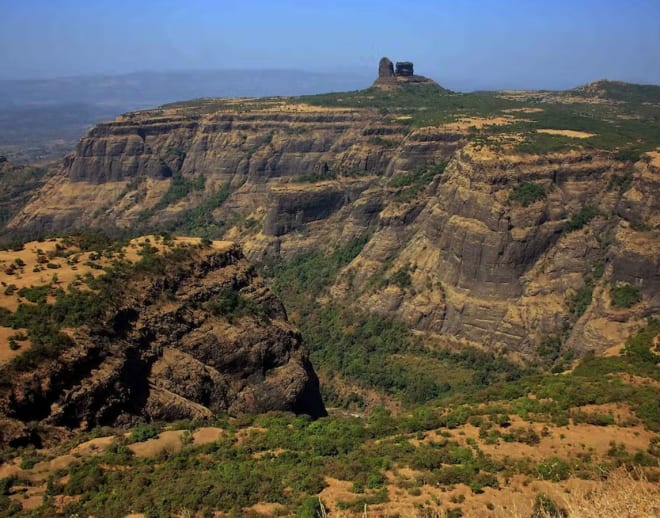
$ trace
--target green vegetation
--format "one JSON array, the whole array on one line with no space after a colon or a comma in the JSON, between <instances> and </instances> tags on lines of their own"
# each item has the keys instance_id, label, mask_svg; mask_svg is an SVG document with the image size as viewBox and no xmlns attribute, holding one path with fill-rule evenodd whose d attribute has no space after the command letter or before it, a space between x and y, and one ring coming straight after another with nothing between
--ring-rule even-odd
<instances>
[{"instance_id":1,"label":"green vegetation","mask_svg":"<svg viewBox=\"0 0 660 518\"><path fill-rule=\"evenodd\" d=\"M362 387L375 388L408 402L425 402L435 398L445 398L456 392L484 386L497 380L518 378L522 371L510 363L494 355L467 348L460 353L430 350L417 340L413 339L402 322L350 308L329 304L322 305L316 300L333 281L340 269L358 255L367 240L367 235L338 249L328 257L316 252L301 254L285 264L280 265L269 272L273 277L273 288L284 302L290 314L297 314L298 324L311 351L313 363L321 372L338 373ZM390 281L404 288L410 286L411 280L407 267L394 273ZM325 388L326 395L333 403L342 406L347 402L336 399L330 382Z\"/></svg>"},{"instance_id":2,"label":"green vegetation","mask_svg":"<svg viewBox=\"0 0 660 518\"><path fill-rule=\"evenodd\" d=\"M569 458L556 456L536 461L524 458L492 457L480 449L478 441L446 433L467 423L479 427L479 439L489 445L503 441L537 446L550 432L536 432L531 423L553 422L560 425L586 423L611 427L612 415L580 411L580 406L618 402L628 402L636 416L652 430L660 430L660 414L657 403L658 389L651 385L635 386L623 383L614 375L625 372L659 378L655 340L660 334L660 321L651 319L643 330L626 343L626 355L616 358L593 358L585 360L571 373L560 375L525 375L514 381L496 381L479 389L463 390L445 403L414 407L395 416L383 407L375 407L364 419L346 416L326 417L313 422L307 417L276 413L206 422L224 429L221 439L203 446L185 440L179 453L163 452L153 458L135 458L126 447L127 442L147 440L160 432L161 425L151 424L135 427L128 438L120 437L107 453L81 459L53 475L48 482L48 495L80 496L65 504L64 515L122 516L134 511L155 517L195 511L206 516L217 510L240 515L256 503L279 503L284 513L310 517L319 510L318 495L329 477L352 482L355 498L337 503L339 508L360 511L365 507L395 499L384 483L403 466L416 470L414 478L394 477L394 484L414 496L424 485L449 490L457 485L467 485L474 494L506 485L513 475L524 475L529 480L563 481L570 477L601 479L617 466L637 467L652 476L660 454L655 442L645 451L629 452L621 445L613 444L605 457L594 460L589 452ZM27 515L7 499L19 482L14 478L0 480L0 504L6 515ZM538 495L532 516L565 516L564 511L544 495ZM53 516L53 499L47 498L43 506L27 513L32 517ZM27 466L40 460L31 449L20 453ZM381 330L376 320L368 325L386 336L396 332L393 323ZM511 416L515 414L531 422L525 427L513 426ZM474 353L473 368L488 361ZM453 496L451 502L459 505L465 497ZM197 425L183 423L188 431Z\"/></svg>"},{"instance_id":3,"label":"green vegetation","mask_svg":"<svg viewBox=\"0 0 660 518\"><path fill-rule=\"evenodd\" d=\"M345 92L295 98L291 102L305 102L311 105L377 109L385 116L408 116L407 120L398 120L413 127L437 125L453 121L460 117L479 117L500 116L505 109L539 106L541 111L525 114L524 119L505 125L487 127L475 133L475 139L513 132L523 133L526 138L515 146L518 152L539 154L583 147L614 151L621 159L636 161L643 152L654 149L660 141L660 127L657 123L660 113L660 105L641 102L645 98L656 98L655 88L642 85L610 86L612 99L619 98L626 103L616 104L580 103L562 103L564 94L554 93L544 98L531 94L528 99L514 100L504 98L496 92L476 92L468 94L453 93L438 87L426 85L405 85L398 91L386 91L376 88L353 92ZM538 129L573 130L589 133L594 136L584 139L538 132ZM575 90L568 95L575 95Z\"/></svg>"},{"instance_id":4,"label":"green vegetation","mask_svg":"<svg viewBox=\"0 0 660 518\"><path fill-rule=\"evenodd\" d=\"M568 233L581 229L592 220L592 219L600 214L596 208L589 206L585 206L571 216L571 217L565 228L565 232Z\"/></svg>"},{"instance_id":5,"label":"green vegetation","mask_svg":"<svg viewBox=\"0 0 660 518\"><path fill-rule=\"evenodd\" d=\"M536 498L533 509L532 514L530 518L568 518L568 512L559 506L549 497L544 494L539 494Z\"/></svg>"},{"instance_id":6,"label":"green vegetation","mask_svg":"<svg viewBox=\"0 0 660 518\"><path fill-rule=\"evenodd\" d=\"M115 260L111 267L107 268L105 274L96 278L89 276L85 281L89 290L82 290L73 282L66 291L59 287L56 283L22 289L17 292L29 302L21 302L15 312L4 310L0 311L0 325L15 329L26 329L31 346L10 362L9 368L19 371L31 370L44 361L54 359L65 349L73 344L71 338L63 332L63 328L73 328L84 326L94 327L102 324L104 316L127 280L133 276L147 273L161 275L178 262L189 256L189 252L183 248L175 248L167 253L159 254L155 248L146 243L139 252L141 259L134 264ZM97 255L105 254L112 255L115 244L110 247L99 251ZM53 302L48 302L48 296L55 297Z\"/></svg>"},{"instance_id":7,"label":"green vegetation","mask_svg":"<svg viewBox=\"0 0 660 518\"><path fill-rule=\"evenodd\" d=\"M41 296L32 298L38 300L36 304L20 304L16 311L2 316L1 322L3 326L16 329L23 328L27 329L27 334L32 346L20 355L12 360L11 366L18 371L32 369L42 361L57 357L60 352L72 344L71 339L60 331L65 327L75 327L96 322L104 312L107 302L100 298L96 294L71 287L67 293L57 288L54 303L49 305ZM29 294L33 295L51 291L51 287L47 286L45 291L42 286Z\"/></svg>"},{"instance_id":8,"label":"green vegetation","mask_svg":"<svg viewBox=\"0 0 660 518\"><path fill-rule=\"evenodd\" d=\"M152 438L157 437L160 431L160 427L150 424L143 424L135 427L131 432L129 439L130 442L143 442L147 440Z\"/></svg>"},{"instance_id":9,"label":"green vegetation","mask_svg":"<svg viewBox=\"0 0 660 518\"><path fill-rule=\"evenodd\" d=\"M650 103L660 103L660 86L639 84L603 80L596 83L598 94L603 97L612 100L635 104ZM573 91L579 95L588 95L588 90L583 88L579 88Z\"/></svg>"},{"instance_id":10,"label":"green vegetation","mask_svg":"<svg viewBox=\"0 0 660 518\"><path fill-rule=\"evenodd\" d=\"M525 139L515 146L516 151L527 154L540 154L566 151L579 148L581 144L574 138L566 136L534 132L525 133Z\"/></svg>"},{"instance_id":11,"label":"green vegetation","mask_svg":"<svg viewBox=\"0 0 660 518\"><path fill-rule=\"evenodd\" d=\"M44 285L39 287L21 288L18 292L19 296L26 298L29 301L33 303L45 303L48 295L52 290L51 285Z\"/></svg>"},{"instance_id":12,"label":"green vegetation","mask_svg":"<svg viewBox=\"0 0 660 518\"><path fill-rule=\"evenodd\" d=\"M397 198L401 201L409 201L416 197L427 185L431 183L436 176L443 173L447 164L446 162L439 162L439 163L418 167L413 173L404 173L394 177L390 181L388 185L392 187L402 188L399 192Z\"/></svg>"},{"instance_id":13,"label":"green vegetation","mask_svg":"<svg viewBox=\"0 0 660 518\"><path fill-rule=\"evenodd\" d=\"M231 322L235 319L247 314L264 318L266 315L266 309L251 299L241 294L234 289L227 287L220 292L217 296L206 304L206 308L213 314L217 316L222 316L226 318Z\"/></svg>"},{"instance_id":14,"label":"green vegetation","mask_svg":"<svg viewBox=\"0 0 660 518\"><path fill-rule=\"evenodd\" d=\"M576 320L583 315L592 302L593 293L593 289L591 285L588 285L578 289L569 299L568 302L569 311Z\"/></svg>"},{"instance_id":15,"label":"green vegetation","mask_svg":"<svg viewBox=\"0 0 660 518\"><path fill-rule=\"evenodd\" d=\"M613 307L620 308L629 308L640 302L642 298L640 290L638 288L627 283L621 283L610 288L610 294Z\"/></svg>"},{"instance_id":16,"label":"green vegetation","mask_svg":"<svg viewBox=\"0 0 660 518\"><path fill-rule=\"evenodd\" d=\"M197 176L193 178L184 178L180 171L172 174L170 187L168 189L152 210L157 211L161 210L185 197L193 191L202 191L204 188L204 177L200 176Z\"/></svg>"},{"instance_id":17,"label":"green vegetation","mask_svg":"<svg viewBox=\"0 0 660 518\"><path fill-rule=\"evenodd\" d=\"M646 327L640 331L634 336L627 340L624 351L627 358L637 364L644 366L651 366L659 361L659 355L656 351L660 351L657 345L654 345L654 341L660 334L660 319L656 318L649 319ZM656 379L660 378L656 372L654 378Z\"/></svg>"},{"instance_id":18,"label":"green vegetation","mask_svg":"<svg viewBox=\"0 0 660 518\"><path fill-rule=\"evenodd\" d=\"M315 183L323 181L334 180L338 178L337 173L331 170L324 172L319 172L309 173L295 178L294 181L296 183Z\"/></svg>"},{"instance_id":19,"label":"green vegetation","mask_svg":"<svg viewBox=\"0 0 660 518\"><path fill-rule=\"evenodd\" d=\"M3 188L0 192L0 229L3 229L8 222L20 209L23 203L27 202L37 188L42 186L49 176L49 174L46 169L36 167L10 166L6 169L0 167L0 178Z\"/></svg>"},{"instance_id":20,"label":"green vegetation","mask_svg":"<svg viewBox=\"0 0 660 518\"><path fill-rule=\"evenodd\" d=\"M512 192L509 199L511 202L519 204L526 207L538 200L546 198L546 191L543 185L531 182L522 182L515 187Z\"/></svg>"},{"instance_id":21,"label":"green vegetation","mask_svg":"<svg viewBox=\"0 0 660 518\"><path fill-rule=\"evenodd\" d=\"M410 266L406 265L393 274L390 279L390 282L396 285L400 288L403 289L411 287L412 281L409 271L409 267Z\"/></svg>"}]
</instances>

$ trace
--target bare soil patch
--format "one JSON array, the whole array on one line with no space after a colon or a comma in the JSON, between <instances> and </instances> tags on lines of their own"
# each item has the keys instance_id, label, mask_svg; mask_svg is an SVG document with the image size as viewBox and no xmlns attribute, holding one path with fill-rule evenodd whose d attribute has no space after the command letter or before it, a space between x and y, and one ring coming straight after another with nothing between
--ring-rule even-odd
<instances>
[{"instance_id":1,"label":"bare soil patch","mask_svg":"<svg viewBox=\"0 0 660 518\"><path fill-rule=\"evenodd\" d=\"M595 136L595 134L586 132L566 129L562 130L552 129L538 129L536 133L541 133L553 135L557 135L569 137L574 138L583 139Z\"/></svg>"},{"instance_id":2,"label":"bare soil patch","mask_svg":"<svg viewBox=\"0 0 660 518\"><path fill-rule=\"evenodd\" d=\"M164 451L171 453L178 453L183 447L183 442L184 430L177 430L173 431L165 431L160 433L157 437L141 442L129 445L128 448L133 452L136 457L154 457Z\"/></svg>"},{"instance_id":3,"label":"bare soil patch","mask_svg":"<svg viewBox=\"0 0 660 518\"><path fill-rule=\"evenodd\" d=\"M519 122L522 120L509 115L505 115L497 117L463 117L454 122L452 122L442 125L442 129L457 131L466 131L472 128L477 129L482 129L488 126L499 126L511 124L515 122Z\"/></svg>"}]
</instances>

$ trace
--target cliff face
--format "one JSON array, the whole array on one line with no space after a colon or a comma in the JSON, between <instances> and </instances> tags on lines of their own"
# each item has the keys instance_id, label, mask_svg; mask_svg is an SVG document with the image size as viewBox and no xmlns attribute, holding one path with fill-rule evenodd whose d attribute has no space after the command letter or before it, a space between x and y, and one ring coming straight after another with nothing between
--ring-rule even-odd
<instances>
[{"instance_id":1,"label":"cliff face","mask_svg":"<svg viewBox=\"0 0 660 518\"><path fill-rule=\"evenodd\" d=\"M163 273L134 275L117 288L111 307L98 325L79 327L68 332L74 343L54 359L42 362L31 370L14 372L6 378L0 390L0 411L4 415L2 441L17 443L30 440L24 422L39 421L42 429L65 426L71 428L130 424L141 421L205 418L221 412L244 413L284 410L317 416L325 415L317 378L309 361L299 333L288 321L283 306L264 285L236 245L217 243L212 248L186 247L184 259L170 261Z\"/></svg>"},{"instance_id":2,"label":"cliff face","mask_svg":"<svg viewBox=\"0 0 660 518\"><path fill-rule=\"evenodd\" d=\"M371 179L387 170L391 174L425 160L448 155L457 147L460 136L444 135L439 142L423 130L406 135L408 128L393 119L385 119L374 110L330 109L298 104L283 106L274 101L264 105L224 105L221 112L207 114L188 108L173 108L123 117L97 126L79 143L76 152L65 159L61 171L12 222L10 227L56 232L76 226L106 226L110 223L122 227L174 218L220 190L228 182L233 193L222 209L212 206L218 219L237 215L244 217L256 210L267 210L271 216L265 224L269 234L281 232L282 223L273 220L281 212L287 221L287 194L275 188L297 181L310 185L309 178L333 180L340 177L327 201L323 197L310 200L315 206L323 205L323 209L313 209L303 200L302 221L318 219L319 214L308 214L319 210L326 216L354 198L356 179ZM184 191L167 206L157 205L171 187L177 181ZM155 207L160 210L156 218L147 211ZM371 183L363 181L358 189L362 190Z\"/></svg>"},{"instance_id":3,"label":"cliff face","mask_svg":"<svg viewBox=\"0 0 660 518\"><path fill-rule=\"evenodd\" d=\"M658 174L657 153L634 165L613 159L613 154L591 150L519 154L510 146L490 147L469 142L475 126L502 123L493 118L425 127L407 128L406 117L382 113L373 109L317 107L283 100L235 101L178 105L161 110L129 115L95 127L63 165L63 169L11 223L12 228L60 231L74 227L156 225L183 219L203 230L216 224L228 238L239 241L252 261L286 260L303 251L331 248L359 236L371 236L362 253L341 272L330 292L332 299L403 319L411 328L446 341L465 340L494 349L532 356L539 342L550 335L563 336L567 345L579 353L620 344L635 325L658 309L658 209L657 202ZM631 308L612 308L610 288L623 281L639 289L643 300ZM589 289L592 298L585 311L575 311L572 304L579 291ZM516 199L517 189L531 186L543 195L523 202ZM195 219L201 206L206 211L204 220Z\"/></svg>"},{"instance_id":4,"label":"cliff face","mask_svg":"<svg viewBox=\"0 0 660 518\"><path fill-rule=\"evenodd\" d=\"M396 314L416 329L470 341L503 350L530 353L545 336L564 334L571 329L566 341L580 353L590 349L598 351L621 342L628 334L631 317L637 318L657 312L658 257L653 251L659 237L657 229L633 230L631 222L616 216L636 198L643 204L649 204L655 188L648 181L648 165L637 165L631 177L631 189L623 193L612 184L629 173L629 166L596 152L574 152L542 156L508 156L469 146L457 153L442 176L438 177L416 201L389 205L380 215L378 229L359 257L345 270L333 293L337 297L348 297L351 292L362 293L357 303L387 314ZM612 309L606 287L624 281L640 287L644 301L631 310ZM583 317L571 314L570 304L577 291L595 282L594 305ZM546 195L526 206L511 200L514 189L524 183L542 186ZM647 222L658 213L653 209L630 209ZM388 281L404 270L411 281L404 286ZM594 215L580 229L572 226L581 213ZM591 273L599 265L606 270L596 278ZM373 278L378 275L387 281L374 287Z\"/></svg>"}]
</instances>

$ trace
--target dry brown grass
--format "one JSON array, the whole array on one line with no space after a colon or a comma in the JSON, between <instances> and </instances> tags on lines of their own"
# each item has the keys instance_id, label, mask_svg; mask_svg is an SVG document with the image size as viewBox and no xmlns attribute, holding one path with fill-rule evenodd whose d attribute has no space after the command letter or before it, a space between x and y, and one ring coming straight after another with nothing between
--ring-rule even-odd
<instances>
[{"instance_id":1,"label":"dry brown grass","mask_svg":"<svg viewBox=\"0 0 660 518\"><path fill-rule=\"evenodd\" d=\"M596 134L586 132L566 129L562 130L552 129L538 129L536 133L543 133L553 135L557 135L569 137L582 139L591 137Z\"/></svg>"},{"instance_id":2,"label":"dry brown grass","mask_svg":"<svg viewBox=\"0 0 660 518\"><path fill-rule=\"evenodd\" d=\"M572 495L566 499L565 506L569 513L569 517L582 518L599 518L607 516L624 517L660 517L660 486L647 481L641 472L630 472L623 469L619 469L611 474L609 478L593 490L582 494Z\"/></svg>"},{"instance_id":3,"label":"dry brown grass","mask_svg":"<svg viewBox=\"0 0 660 518\"><path fill-rule=\"evenodd\" d=\"M655 151L653 152L649 152L646 154L650 157L651 161L652 162L650 162L653 167L660 168L660 151Z\"/></svg>"},{"instance_id":4,"label":"dry brown grass","mask_svg":"<svg viewBox=\"0 0 660 518\"><path fill-rule=\"evenodd\" d=\"M660 486L647 481L640 471L629 472L624 467L612 472L606 480L598 484L593 489L578 491L553 499L557 506L565 510L568 518L605 518L609 517L624 518L648 518L660 516ZM539 518L556 518L557 515L541 509L535 517ZM528 515L519 513L509 513L505 515L517 518L528 518Z\"/></svg>"}]
</instances>

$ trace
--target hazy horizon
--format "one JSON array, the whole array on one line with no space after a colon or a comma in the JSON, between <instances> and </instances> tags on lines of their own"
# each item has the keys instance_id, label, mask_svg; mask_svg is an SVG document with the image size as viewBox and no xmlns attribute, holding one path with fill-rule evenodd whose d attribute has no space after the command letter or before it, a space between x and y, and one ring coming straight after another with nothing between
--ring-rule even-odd
<instances>
[{"instance_id":1,"label":"hazy horizon","mask_svg":"<svg viewBox=\"0 0 660 518\"><path fill-rule=\"evenodd\" d=\"M155 72L250 70L297 70L315 73L375 76L378 61L382 56L415 62L416 71L453 90L502 89L564 89L600 79L656 84L660 83L660 32L656 26L660 15L660 1L633 0L624 4L610 0L557 1L532 3L515 0L452 3L439 1L421 0L412 5L398 0L339 0L330 5L288 0L275 3L258 0L250 2L195 0L187 2L145 0L138 5L128 1L36 0L0 0L3 16L0 22L0 79L45 79Z\"/></svg>"}]
</instances>

